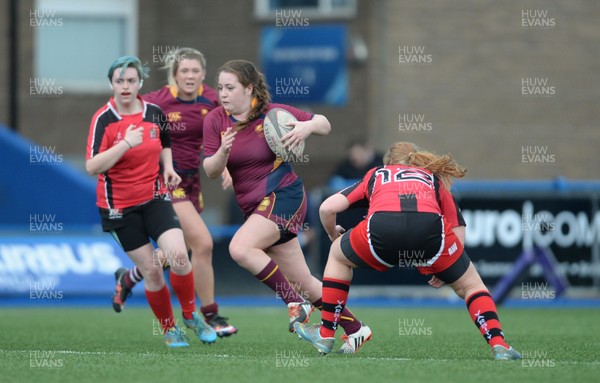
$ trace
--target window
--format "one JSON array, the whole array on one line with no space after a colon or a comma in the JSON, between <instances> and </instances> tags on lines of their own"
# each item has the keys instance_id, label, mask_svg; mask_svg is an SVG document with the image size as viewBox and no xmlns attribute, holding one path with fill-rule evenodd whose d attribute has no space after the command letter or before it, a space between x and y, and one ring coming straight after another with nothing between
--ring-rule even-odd
<instances>
[{"instance_id":1,"label":"window","mask_svg":"<svg viewBox=\"0 0 600 383\"><path fill-rule=\"evenodd\" d=\"M357 0L255 0L255 16L258 20L265 21L270 21L275 20L279 17L302 17L310 19L348 19L356 16Z\"/></svg>"},{"instance_id":2,"label":"window","mask_svg":"<svg viewBox=\"0 0 600 383\"><path fill-rule=\"evenodd\" d=\"M65 92L90 93L105 93L108 88L108 80L106 76L110 64L117 58L124 55L137 55L137 43L138 17L137 0L112 0L92 1L70 0L35 0L35 10L30 10L30 28L34 29L34 70L36 81L50 81L63 88Z\"/></svg>"}]
</instances>

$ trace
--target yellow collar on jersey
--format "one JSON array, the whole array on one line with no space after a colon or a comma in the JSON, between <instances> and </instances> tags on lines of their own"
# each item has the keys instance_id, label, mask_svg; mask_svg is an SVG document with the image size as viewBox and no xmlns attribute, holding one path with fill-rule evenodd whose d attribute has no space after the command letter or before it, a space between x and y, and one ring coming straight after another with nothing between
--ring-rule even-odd
<instances>
[{"instance_id":1,"label":"yellow collar on jersey","mask_svg":"<svg viewBox=\"0 0 600 383\"><path fill-rule=\"evenodd\" d=\"M177 85L167 85L168 89L169 88L171 95L175 98L179 97L178 96L178 89ZM203 92L203 85L202 83L198 91L198 96L202 96Z\"/></svg>"}]
</instances>

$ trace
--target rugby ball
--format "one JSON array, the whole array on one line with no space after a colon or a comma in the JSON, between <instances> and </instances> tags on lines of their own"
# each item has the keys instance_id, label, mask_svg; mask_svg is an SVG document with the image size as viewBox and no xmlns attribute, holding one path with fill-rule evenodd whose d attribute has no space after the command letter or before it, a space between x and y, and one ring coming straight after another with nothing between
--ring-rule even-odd
<instances>
[{"instance_id":1,"label":"rugby ball","mask_svg":"<svg viewBox=\"0 0 600 383\"><path fill-rule=\"evenodd\" d=\"M290 150L290 148L284 148L280 139L294 128L291 126L286 126L289 121L298 121L291 113L284 109L280 108L275 108L268 111L267 115L265 116L263 128L265 138L269 147L277 157L289 162L296 162L295 160L301 157L303 153L305 144L303 142Z\"/></svg>"}]
</instances>

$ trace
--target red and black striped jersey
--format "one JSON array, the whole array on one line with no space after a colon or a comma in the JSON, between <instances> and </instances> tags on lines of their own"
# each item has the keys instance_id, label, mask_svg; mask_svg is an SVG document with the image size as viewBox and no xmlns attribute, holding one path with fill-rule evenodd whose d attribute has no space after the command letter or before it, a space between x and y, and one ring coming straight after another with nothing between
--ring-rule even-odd
<instances>
[{"instance_id":1,"label":"red and black striped jersey","mask_svg":"<svg viewBox=\"0 0 600 383\"><path fill-rule=\"evenodd\" d=\"M373 168L369 170L362 180L347 188L340 191L350 202L351 207L368 207L368 217L377 212L428 212L443 215L452 227L461 226L465 224L461 214L451 194L434 174L425 169L412 166L398 165L387 165Z\"/></svg>"},{"instance_id":2,"label":"red and black striped jersey","mask_svg":"<svg viewBox=\"0 0 600 383\"><path fill-rule=\"evenodd\" d=\"M90 159L114 146L124 139L127 128L131 125L138 127L144 127L142 143L126 152L117 162L114 166L104 173L98 175L97 194L97 206L106 209L121 209L141 204L155 198L168 193L160 173L160 153L162 149L170 147L169 129L166 123L166 119L161 109L156 105L145 102L138 96L142 103L142 112L130 115L120 115L113 98L95 113L91 121L87 144L87 150L86 159Z\"/></svg>"}]
</instances>

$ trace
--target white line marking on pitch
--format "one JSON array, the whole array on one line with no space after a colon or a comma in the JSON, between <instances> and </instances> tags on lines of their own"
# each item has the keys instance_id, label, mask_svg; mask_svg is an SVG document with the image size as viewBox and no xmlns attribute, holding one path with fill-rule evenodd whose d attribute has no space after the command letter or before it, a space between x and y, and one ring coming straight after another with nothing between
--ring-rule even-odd
<instances>
[{"instance_id":1,"label":"white line marking on pitch","mask_svg":"<svg viewBox=\"0 0 600 383\"><path fill-rule=\"evenodd\" d=\"M96 352L90 351L84 351L62 350L42 350L38 349L34 350L6 350L0 349L0 353L12 353L27 354L31 352L46 352L60 354L83 355L131 355L130 353L118 352L112 352L100 351ZM152 353L148 352L144 352L138 355L149 356L162 356L163 354ZM232 355L222 354L216 354L214 355L206 355L208 356L224 358L228 358ZM236 358L242 357L242 358L247 356L236 356Z\"/></svg>"},{"instance_id":2,"label":"white line marking on pitch","mask_svg":"<svg viewBox=\"0 0 600 383\"><path fill-rule=\"evenodd\" d=\"M131 353L98 351L97 352L89 351L58 350L6 350L0 349L0 353L29 353L33 351L38 351L53 352L59 354L86 355L131 355ZM363 358L359 356L358 358L370 360L391 361L415 361L438 362L458 362L454 359L430 359L402 358L391 358L389 357L385 358L367 357ZM567 361L553 360L557 364L589 365L600 365L600 361L585 362L581 361ZM202 355L205 356L209 356L221 358L229 358L233 356L225 354L215 354L213 355ZM146 352L139 354L146 356L162 356L163 354ZM243 355L236 355L235 358L261 358L258 357Z\"/></svg>"},{"instance_id":3,"label":"white line marking on pitch","mask_svg":"<svg viewBox=\"0 0 600 383\"><path fill-rule=\"evenodd\" d=\"M404 358L383 358L367 357L363 359L371 360L394 361L415 361L438 362L458 362L454 359L451 360L447 359L426 359ZM594 365L600 365L600 361L585 362L581 361L566 361L554 360L555 363L560 364L571 364ZM532 359L523 359L526 360L534 360Z\"/></svg>"}]
</instances>

